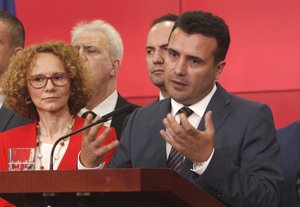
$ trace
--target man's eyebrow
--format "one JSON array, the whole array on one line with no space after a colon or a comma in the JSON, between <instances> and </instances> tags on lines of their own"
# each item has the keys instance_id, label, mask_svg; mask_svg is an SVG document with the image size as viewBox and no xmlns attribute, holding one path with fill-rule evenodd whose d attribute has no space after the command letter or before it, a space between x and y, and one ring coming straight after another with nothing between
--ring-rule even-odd
<instances>
[{"instance_id":1,"label":"man's eyebrow","mask_svg":"<svg viewBox=\"0 0 300 207\"><path fill-rule=\"evenodd\" d=\"M163 48L167 48L168 44L168 43L161 45L158 47Z\"/></svg>"},{"instance_id":2,"label":"man's eyebrow","mask_svg":"<svg viewBox=\"0 0 300 207\"><path fill-rule=\"evenodd\" d=\"M154 47L152 46L146 46L145 49L154 49Z\"/></svg>"},{"instance_id":3,"label":"man's eyebrow","mask_svg":"<svg viewBox=\"0 0 300 207\"><path fill-rule=\"evenodd\" d=\"M201 57L190 55L188 55L188 59L192 59L196 60L200 63L205 63L205 62Z\"/></svg>"},{"instance_id":4,"label":"man's eyebrow","mask_svg":"<svg viewBox=\"0 0 300 207\"><path fill-rule=\"evenodd\" d=\"M94 47L96 46L90 45L81 45L85 48L89 48Z\"/></svg>"},{"instance_id":5,"label":"man's eyebrow","mask_svg":"<svg viewBox=\"0 0 300 207\"><path fill-rule=\"evenodd\" d=\"M86 43L83 42L79 43L75 43L74 45L74 43L71 45L78 47L93 47L94 46L93 43Z\"/></svg>"},{"instance_id":6,"label":"man's eyebrow","mask_svg":"<svg viewBox=\"0 0 300 207\"><path fill-rule=\"evenodd\" d=\"M176 52L174 53L179 53L179 52L172 48L168 47L167 50L167 51Z\"/></svg>"}]
</instances>

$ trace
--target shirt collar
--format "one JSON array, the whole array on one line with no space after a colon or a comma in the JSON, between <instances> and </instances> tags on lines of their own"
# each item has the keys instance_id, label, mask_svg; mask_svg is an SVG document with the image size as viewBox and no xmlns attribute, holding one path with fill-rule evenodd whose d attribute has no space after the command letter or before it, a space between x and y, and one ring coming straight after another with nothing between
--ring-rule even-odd
<instances>
[{"instance_id":1,"label":"shirt collar","mask_svg":"<svg viewBox=\"0 0 300 207\"><path fill-rule=\"evenodd\" d=\"M164 98L162 94L160 90L159 96L159 100L164 100L165 98L165 96Z\"/></svg>"},{"instance_id":2,"label":"shirt collar","mask_svg":"<svg viewBox=\"0 0 300 207\"><path fill-rule=\"evenodd\" d=\"M216 92L217 88L215 84L214 86L210 93L208 94L202 99L198 102L192 105L188 106L188 107L194 111L198 116L203 117L203 115L213 95ZM175 116L179 110L183 107L184 107L184 105L175 101L174 99L171 99L171 104L172 110L171 112L173 116Z\"/></svg>"},{"instance_id":3,"label":"shirt collar","mask_svg":"<svg viewBox=\"0 0 300 207\"><path fill-rule=\"evenodd\" d=\"M99 116L102 116L113 111L115 108L117 102L118 96L118 94L116 90L113 93L102 102L93 109L91 110ZM89 111L85 108L84 108L80 111L79 115L81 116L84 112Z\"/></svg>"},{"instance_id":4,"label":"shirt collar","mask_svg":"<svg viewBox=\"0 0 300 207\"><path fill-rule=\"evenodd\" d=\"M1 108L4 102L6 96L2 94L0 94L0 108Z\"/></svg>"}]
</instances>

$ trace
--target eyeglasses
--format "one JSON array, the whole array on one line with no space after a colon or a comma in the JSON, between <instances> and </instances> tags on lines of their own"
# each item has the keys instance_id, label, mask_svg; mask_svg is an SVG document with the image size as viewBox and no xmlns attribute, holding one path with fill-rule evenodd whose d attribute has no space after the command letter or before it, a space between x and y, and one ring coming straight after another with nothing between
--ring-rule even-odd
<instances>
[{"instance_id":1,"label":"eyeglasses","mask_svg":"<svg viewBox=\"0 0 300 207\"><path fill-rule=\"evenodd\" d=\"M47 84L49 79L50 79L53 85L56 86L62 86L66 85L69 81L69 77L68 73L55 73L50 76L48 76L41 74L34 75L32 76L28 79L30 84L33 88L38 89L45 87Z\"/></svg>"}]
</instances>

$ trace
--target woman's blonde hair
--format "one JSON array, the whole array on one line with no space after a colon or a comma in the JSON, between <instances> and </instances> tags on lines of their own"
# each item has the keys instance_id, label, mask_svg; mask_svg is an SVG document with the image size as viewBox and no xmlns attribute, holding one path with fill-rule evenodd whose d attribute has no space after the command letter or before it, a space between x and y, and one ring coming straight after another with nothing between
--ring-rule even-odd
<instances>
[{"instance_id":1,"label":"woman's blonde hair","mask_svg":"<svg viewBox=\"0 0 300 207\"><path fill-rule=\"evenodd\" d=\"M31 46L19 52L15 57L13 57L7 71L4 75L4 80L3 89L5 96L6 94L5 104L15 112L23 116L34 119L38 119L37 109L31 100L27 85L29 75L37 59L38 54L43 53L50 53L58 57L63 64L66 71L69 75L70 79L70 89L71 93L68 102L69 110L72 115L76 115L86 104L93 92L89 73L85 66L76 49L62 42L50 42Z\"/></svg>"}]
</instances>

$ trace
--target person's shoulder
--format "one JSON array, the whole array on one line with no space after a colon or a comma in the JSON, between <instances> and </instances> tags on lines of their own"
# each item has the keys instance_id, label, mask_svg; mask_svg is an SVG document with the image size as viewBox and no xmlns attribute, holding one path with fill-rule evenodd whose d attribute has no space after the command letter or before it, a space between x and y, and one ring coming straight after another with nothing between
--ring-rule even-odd
<instances>
[{"instance_id":1,"label":"person's shoulder","mask_svg":"<svg viewBox=\"0 0 300 207\"><path fill-rule=\"evenodd\" d=\"M287 156L290 158L291 153L293 154L297 153L298 155L300 151L299 145L300 147L300 121L297 121L290 124L285 127L281 128L277 130L277 138L280 145L281 151L283 152L283 156Z\"/></svg>"},{"instance_id":2,"label":"person's shoulder","mask_svg":"<svg viewBox=\"0 0 300 207\"><path fill-rule=\"evenodd\" d=\"M30 123L22 126L16 127L12 129L8 130L2 133L7 134L11 134L21 132L26 133L27 130L30 130L35 129L36 125L34 121L33 123Z\"/></svg>"},{"instance_id":3,"label":"person's shoulder","mask_svg":"<svg viewBox=\"0 0 300 207\"><path fill-rule=\"evenodd\" d=\"M1 114L1 119L5 119L8 120L5 128L1 130L6 131L7 131L21 126L29 124L34 122L34 120L24 117L14 112L10 109L4 106L2 106L0 110Z\"/></svg>"},{"instance_id":4,"label":"person's shoulder","mask_svg":"<svg viewBox=\"0 0 300 207\"><path fill-rule=\"evenodd\" d=\"M293 137L298 139L300 135L300 120L296 121L284 127L280 128L277 130L278 138L280 139L284 137L284 138L289 137Z\"/></svg>"},{"instance_id":5,"label":"person's shoulder","mask_svg":"<svg viewBox=\"0 0 300 207\"><path fill-rule=\"evenodd\" d=\"M168 99L165 99L151 103L145 106L141 107L137 109L136 110L137 113L143 113L141 114L147 113L148 115L148 113L152 114L152 113L156 114L157 112L161 112L160 113L166 110L168 110L169 111L171 106L170 103L170 98L166 98Z\"/></svg>"},{"instance_id":6,"label":"person's shoulder","mask_svg":"<svg viewBox=\"0 0 300 207\"><path fill-rule=\"evenodd\" d=\"M28 133L34 130L35 132L36 128L36 124L35 123L31 123L29 124L28 124L11 129L4 132L2 132L2 139L5 140L7 139L12 141L14 139L18 139L18 140L22 139L22 137L26 136Z\"/></svg>"},{"instance_id":7,"label":"person's shoulder","mask_svg":"<svg viewBox=\"0 0 300 207\"><path fill-rule=\"evenodd\" d=\"M22 126L34 123L34 120L21 116L17 114L14 114L8 126L7 130L12 129L16 127Z\"/></svg>"},{"instance_id":8,"label":"person's shoulder","mask_svg":"<svg viewBox=\"0 0 300 207\"><path fill-rule=\"evenodd\" d=\"M244 117L249 117L258 116L262 117L267 116L269 117L272 116L272 112L270 107L267 104L263 103L253 100L248 99L235 94L230 93L226 92L224 97L225 97L224 105L228 105L233 111L238 112L240 113L238 114L243 114Z\"/></svg>"},{"instance_id":9,"label":"person's shoulder","mask_svg":"<svg viewBox=\"0 0 300 207\"><path fill-rule=\"evenodd\" d=\"M262 103L255 100L253 100L246 98L240 96L235 94L230 94L231 98L233 102L248 106L259 107L263 105L267 105L264 103Z\"/></svg>"},{"instance_id":10,"label":"person's shoulder","mask_svg":"<svg viewBox=\"0 0 300 207\"><path fill-rule=\"evenodd\" d=\"M219 84L217 84L218 88L218 90L216 94L220 94L216 96L221 96L226 100L232 104L237 105L240 107L247 108L254 108L263 106L267 106L266 104L253 100L252 100L242 97L239 95L228 92Z\"/></svg>"},{"instance_id":11,"label":"person's shoulder","mask_svg":"<svg viewBox=\"0 0 300 207\"><path fill-rule=\"evenodd\" d=\"M132 111L137 108L138 108L142 107L138 105L131 102L126 99L118 92L118 97L116 105L116 109L117 108L127 105L130 105L132 110Z\"/></svg>"},{"instance_id":12,"label":"person's shoulder","mask_svg":"<svg viewBox=\"0 0 300 207\"><path fill-rule=\"evenodd\" d=\"M130 102L128 101L127 100L127 104L132 106L133 109L140 108L141 106Z\"/></svg>"}]
</instances>

